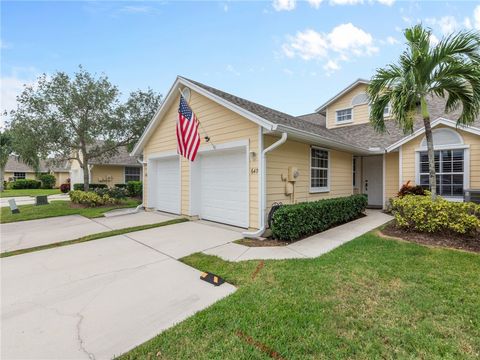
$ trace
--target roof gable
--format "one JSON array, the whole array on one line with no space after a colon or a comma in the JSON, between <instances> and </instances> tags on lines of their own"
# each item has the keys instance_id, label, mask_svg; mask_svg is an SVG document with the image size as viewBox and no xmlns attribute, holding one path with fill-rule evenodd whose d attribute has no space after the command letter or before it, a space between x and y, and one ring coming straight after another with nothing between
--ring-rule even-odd
<instances>
[{"instance_id":1,"label":"roof gable","mask_svg":"<svg viewBox=\"0 0 480 360\"><path fill-rule=\"evenodd\" d=\"M356 87L361 84L369 84L369 81L364 79L359 78L334 96L328 100L314 111L319 112L320 112L326 109L327 106L334 102L341 97Z\"/></svg>"}]
</instances>

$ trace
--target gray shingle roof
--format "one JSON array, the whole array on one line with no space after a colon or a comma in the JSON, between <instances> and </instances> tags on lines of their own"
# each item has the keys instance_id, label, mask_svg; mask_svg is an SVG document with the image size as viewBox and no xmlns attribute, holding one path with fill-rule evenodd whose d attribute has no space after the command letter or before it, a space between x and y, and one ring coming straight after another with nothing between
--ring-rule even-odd
<instances>
[{"instance_id":1,"label":"gray shingle roof","mask_svg":"<svg viewBox=\"0 0 480 360\"><path fill-rule=\"evenodd\" d=\"M117 149L117 153L111 156L107 157L95 158L90 160L89 163L93 165L112 165L135 166L141 166L138 162L135 157L131 157L126 146L122 146Z\"/></svg>"},{"instance_id":2,"label":"gray shingle roof","mask_svg":"<svg viewBox=\"0 0 480 360\"><path fill-rule=\"evenodd\" d=\"M334 129L327 129L325 115L318 113L307 114L296 117L267 107L236 96L187 78L182 78L223 99L240 107L275 124L286 126L313 134L321 136L327 139L362 148L366 150L373 148L379 148L384 149L398 141L407 135L398 127L394 121L387 121L386 125L387 131L385 134L377 133L369 123L346 126ZM428 100L432 121L440 117L442 117L452 120L456 120L460 114L460 110L446 114L444 112L445 100L438 97L433 97ZM419 116L414 126L414 131L423 126L423 122ZM473 126L480 128L480 118L474 122ZM358 79L357 81L367 82L367 80Z\"/></svg>"},{"instance_id":3,"label":"gray shingle roof","mask_svg":"<svg viewBox=\"0 0 480 360\"><path fill-rule=\"evenodd\" d=\"M70 163L66 161L61 163L53 162L53 159L49 159L45 160L40 160L40 172L46 172L50 171L59 172L68 172L70 169ZM5 169L6 172L34 172L33 168L26 164L21 161L18 156L10 155L7 162Z\"/></svg>"}]
</instances>

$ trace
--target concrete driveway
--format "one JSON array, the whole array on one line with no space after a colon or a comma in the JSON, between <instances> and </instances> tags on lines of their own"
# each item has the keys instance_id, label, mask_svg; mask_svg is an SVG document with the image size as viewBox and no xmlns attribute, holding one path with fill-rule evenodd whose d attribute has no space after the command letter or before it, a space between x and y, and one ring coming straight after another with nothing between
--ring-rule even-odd
<instances>
[{"instance_id":1,"label":"concrete driveway","mask_svg":"<svg viewBox=\"0 0 480 360\"><path fill-rule=\"evenodd\" d=\"M108 359L125 352L151 338L160 332L235 291L234 287L228 284L216 287L200 280L200 272L176 260L180 256L225 244L241 237L240 232L215 226L189 222L94 241L1 259L1 345L1 359Z\"/></svg>"},{"instance_id":2,"label":"concrete driveway","mask_svg":"<svg viewBox=\"0 0 480 360\"><path fill-rule=\"evenodd\" d=\"M70 240L93 234L117 229L163 222L177 218L172 215L155 212L148 212L140 211L140 212L110 217L91 219L78 215L73 215L26 221L3 224L0 225L0 246L1 252L11 251L28 248Z\"/></svg>"}]
</instances>

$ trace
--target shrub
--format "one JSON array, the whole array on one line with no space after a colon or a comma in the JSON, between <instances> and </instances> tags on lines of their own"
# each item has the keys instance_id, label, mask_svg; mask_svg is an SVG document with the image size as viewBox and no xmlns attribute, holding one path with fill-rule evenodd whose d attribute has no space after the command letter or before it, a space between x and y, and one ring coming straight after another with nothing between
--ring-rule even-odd
<instances>
[{"instance_id":1,"label":"shrub","mask_svg":"<svg viewBox=\"0 0 480 360\"><path fill-rule=\"evenodd\" d=\"M425 189L419 185L415 186L411 185L411 181L410 180L405 184L403 184L397 195L398 197L402 197L406 195L419 195L424 196L425 194Z\"/></svg>"},{"instance_id":2,"label":"shrub","mask_svg":"<svg viewBox=\"0 0 480 360\"><path fill-rule=\"evenodd\" d=\"M61 184L60 189L61 192L64 193L68 193L70 190L70 184L68 183L64 183L66 184Z\"/></svg>"},{"instance_id":3,"label":"shrub","mask_svg":"<svg viewBox=\"0 0 480 360\"><path fill-rule=\"evenodd\" d=\"M107 195L108 196L115 199L123 199L127 197L128 193L126 189L124 189L115 187L113 188L98 188L94 190L94 192L101 196Z\"/></svg>"},{"instance_id":4,"label":"shrub","mask_svg":"<svg viewBox=\"0 0 480 360\"><path fill-rule=\"evenodd\" d=\"M92 191L87 192L78 190L74 190L69 193L70 198L73 203L86 205L90 207L95 207L105 205L112 205L121 202L117 199L112 198L106 194L102 196Z\"/></svg>"},{"instance_id":5,"label":"shrub","mask_svg":"<svg viewBox=\"0 0 480 360\"><path fill-rule=\"evenodd\" d=\"M135 197L141 197L142 195L143 189L143 185L142 181L131 181L127 182L127 189L130 196Z\"/></svg>"},{"instance_id":6,"label":"shrub","mask_svg":"<svg viewBox=\"0 0 480 360\"><path fill-rule=\"evenodd\" d=\"M470 234L475 232L480 226L480 206L474 203L452 202L439 197L434 200L429 196L423 196L406 195L406 196L392 200L392 211L398 226L405 229L413 231L432 233L446 232L447 233ZM425 193L429 195L429 191Z\"/></svg>"},{"instance_id":7,"label":"shrub","mask_svg":"<svg viewBox=\"0 0 480 360\"><path fill-rule=\"evenodd\" d=\"M367 205L367 199L365 195L352 195L352 196L308 202L291 205L286 205L282 206L274 213L272 221L272 235L276 238L282 240L291 241L323 231L336 225L350 221L358 217L365 209Z\"/></svg>"},{"instance_id":8,"label":"shrub","mask_svg":"<svg viewBox=\"0 0 480 360\"><path fill-rule=\"evenodd\" d=\"M56 180L55 176L50 174L43 174L39 176L39 180L41 181L41 187L44 189L53 189L54 185L55 187Z\"/></svg>"},{"instance_id":9,"label":"shrub","mask_svg":"<svg viewBox=\"0 0 480 360\"><path fill-rule=\"evenodd\" d=\"M41 182L37 180L29 179L18 179L18 180L11 182L10 181L9 187L12 189L39 189L41 185Z\"/></svg>"},{"instance_id":10,"label":"shrub","mask_svg":"<svg viewBox=\"0 0 480 360\"><path fill-rule=\"evenodd\" d=\"M115 184L114 186L118 188L127 188L127 184L123 183L119 184Z\"/></svg>"},{"instance_id":11,"label":"shrub","mask_svg":"<svg viewBox=\"0 0 480 360\"><path fill-rule=\"evenodd\" d=\"M90 191L93 190L100 188L106 188L108 187L107 184L100 184L90 183L89 185L89 189ZM84 184L82 183L76 183L73 185L73 189L83 191L84 189Z\"/></svg>"}]
</instances>

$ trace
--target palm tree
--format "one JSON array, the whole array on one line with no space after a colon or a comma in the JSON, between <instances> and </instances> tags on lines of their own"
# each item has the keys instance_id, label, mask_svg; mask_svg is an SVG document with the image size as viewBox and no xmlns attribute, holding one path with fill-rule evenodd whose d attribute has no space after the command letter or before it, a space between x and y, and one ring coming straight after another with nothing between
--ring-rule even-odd
<instances>
[{"instance_id":1,"label":"palm tree","mask_svg":"<svg viewBox=\"0 0 480 360\"><path fill-rule=\"evenodd\" d=\"M461 108L461 113L457 121L457 125L468 125L473 123L480 111L480 33L475 31L462 31L445 37L435 46L430 43L431 31L422 27L422 25L417 25L404 31L407 48L400 57L397 64L390 64L383 68L377 70L368 87L368 93L371 103L370 121L375 129L380 132L385 132L384 109L390 104L392 117L405 134L412 133L416 116L421 115L423 122L427 144L429 167L429 178L432 198L436 198L436 178L433 141L427 98L435 95L446 99L445 113Z\"/></svg>"}]
</instances>

